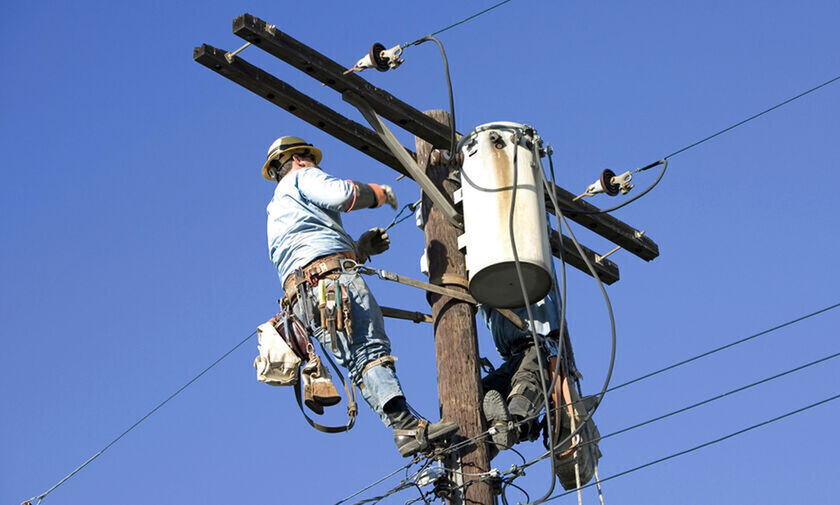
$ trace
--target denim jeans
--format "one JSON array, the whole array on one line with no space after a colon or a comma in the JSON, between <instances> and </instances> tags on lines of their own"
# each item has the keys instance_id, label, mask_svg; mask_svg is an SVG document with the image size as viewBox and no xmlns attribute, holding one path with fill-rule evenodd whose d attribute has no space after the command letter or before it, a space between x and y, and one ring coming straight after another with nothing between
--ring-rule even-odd
<instances>
[{"instance_id":1,"label":"denim jeans","mask_svg":"<svg viewBox=\"0 0 840 505\"><path fill-rule=\"evenodd\" d=\"M311 289L308 298L310 310L307 316L304 306L306 300L302 297L294 304L294 311L298 318L312 330L312 334L335 359L337 363L348 370L350 380L360 388L363 397L370 406L380 417L386 425L391 425L382 408L392 398L404 395L394 369L388 366L377 366L369 368L362 377L364 366L371 361L390 354L390 341L385 333L382 312L364 280L357 271L349 270L341 273L338 279L342 290L348 293L352 309L352 329L350 337L343 331L336 331L335 350L333 350L333 339L329 332L321 328L316 289Z\"/></svg>"}]
</instances>

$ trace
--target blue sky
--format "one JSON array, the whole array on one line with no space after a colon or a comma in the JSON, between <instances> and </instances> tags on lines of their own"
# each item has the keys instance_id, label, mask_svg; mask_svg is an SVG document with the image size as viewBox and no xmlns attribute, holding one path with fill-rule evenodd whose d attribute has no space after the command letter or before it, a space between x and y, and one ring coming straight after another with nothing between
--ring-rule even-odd
<instances>
[{"instance_id":1,"label":"blue sky","mask_svg":"<svg viewBox=\"0 0 840 505\"><path fill-rule=\"evenodd\" d=\"M436 1L418 3L145 2L8 4L0 32L6 70L1 81L3 185L0 189L0 325L3 337L0 376L5 407L0 412L0 502L17 503L45 491L271 316L281 287L265 250L265 207L273 188L258 175L268 145L279 135L300 135L324 150L323 169L342 177L391 184L404 204L419 197L416 185L374 161L192 61L192 48L204 42L231 51L243 43L229 31L232 18L248 11L349 67L376 41L389 46L419 38L492 4ZM497 119L531 124L554 146L559 185L579 194L606 167L618 172L639 167L840 74L840 5L833 1L783 2L513 2L440 35L450 59L459 132ZM649 264L623 251L613 255L622 279L608 289L617 320L618 344L614 380L617 384L838 302L836 169L840 164L840 83L836 83L672 159L669 172L654 192L614 214L657 241L662 255ZM257 344L251 340L48 497L44 503L256 502L273 503L333 503L402 465L388 432L366 408L350 434L327 435L311 430L300 417L291 391L257 384L252 366ZM603 485L605 500L612 503L826 503L840 495L832 453L840 439L834 427L840 407L834 402ZM595 420L604 435L836 352L838 311L831 311L606 396ZM601 475L607 477L837 394L837 363L830 361L746 392L602 442ZM568 318L585 392L596 393L608 368L609 326L601 294L591 277L569 269ZM438 411L431 326L388 320L387 327L410 403L434 420ZM448 106L438 49L427 44L405 50L406 63L397 71L362 75L421 110ZM336 93L255 47L239 55L349 117L363 121ZM392 230L392 249L373 265L417 278L423 234L409 221ZM370 281L381 304L428 311L424 296L410 288ZM394 218L390 209L348 215L345 225L355 235ZM515 482L538 498L549 488L546 463ZM613 245L576 226L580 242L602 253ZM478 334L482 354L499 361L485 331ZM403 503L420 495L406 490L384 503ZM503 470L519 459L504 453L493 464ZM637 175L637 190L653 181L653 171ZM517 446L527 457L539 453L539 444ZM590 202L603 207L617 202L601 195ZM598 500L591 488L583 494L586 504ZM413 149L413 138L403 131L399 139ZM509 501L525 501L512 489Z\"/></svg>"}]
</instances>

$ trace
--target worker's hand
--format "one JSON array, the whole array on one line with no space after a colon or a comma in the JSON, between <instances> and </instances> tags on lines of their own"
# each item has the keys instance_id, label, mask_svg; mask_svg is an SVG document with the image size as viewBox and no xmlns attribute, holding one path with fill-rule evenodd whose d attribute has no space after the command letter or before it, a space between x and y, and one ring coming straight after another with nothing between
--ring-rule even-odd
<instances>
[{"instance_id":1,"label":"worker's hand","mask_svg":"<svg viewBox=\"0 0 840 505\"><path fill-rule=\"evenodd\" d=\"M363 263L372 255L380 254L389 249L390 243L390 239L386 231L382 228L373 228L362 234L356 244L356 248L359 255L359 261Z\"/></svg>"},{"instance_id":2,"label":"worker's hand","mask_svg":"<svg viewBox=\"0 0 840 505\"><path fill-rule=\"evenodd\" d=\"M381 185L381 189L383 190L386 199L385 203L389 204L395 211L398 207L398 203L397 198L394 192L390 186L386 185Z\"/></svg>"}]
</instances>

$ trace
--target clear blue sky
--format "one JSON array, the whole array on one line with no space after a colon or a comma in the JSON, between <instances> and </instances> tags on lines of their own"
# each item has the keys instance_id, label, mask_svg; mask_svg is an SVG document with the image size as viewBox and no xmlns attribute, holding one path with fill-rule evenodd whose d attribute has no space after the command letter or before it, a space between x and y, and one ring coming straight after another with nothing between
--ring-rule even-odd
<instances>
[{"instance_id":1,"label":"clear blue sky","mask_svg":"<svg viewBox=\"0 0 840 505\"><path fill-rule=\"evenodd\" d=\"M403 203L418 198L417 186L390 170L192 61L192 47L205 43L232 51L243 43L229 31L232 18L249 11L343 64L352 65L375 40L388 46L414 40L493 3L436 1L387 4L379 2L55 2L6 5L0 35L3 50L0 215L0 391L0 503L19 503L46 490L272 315L282 287L267 257L264 219L272 188L258 173L268 145L279 135L298 135L322 147L324 169L342 177L393 185ZM639 167L840 74L840 5L836 1L788 2L530 2L518 0L441 35L451 63L459 131L496 119L532 124L554 147L560 185L578 194L606 167L617 172ZM617 321L618 345L614 379L616 384L840 301L836 222L840 81L671 160L671 168L659 187L615 216L644 231L660 245L661 256L649 264L623 251L611 257L621 268L621 281L608 289ZM46 499L45 503L332 503L403 464L387 431L366 408L350 434L326 435L310 429L298 414L292 391L257 384L252 366L257 346L250 341ZM834 402L677 459L604 483L606 503L831 503L840 495L834 458L840 403ZM837 352L838 309L606 396L595 420L604 434ZM604 441L600 473L603 478L713 439L839 393L836 359L725 400ZM609 356L608 315L594 280L569 270L568 319L587 394L602 384ZM409 401L430 418L438 419L432 327L391 320L386 322ZM406 63L394 73L365 72L363 76L421 110L447 107L442 65L436 47L428 44L405 50ZM329 89L254 47L240 55L358 122L362 118ZM391 232L393 248L374 265L418 278L423 234L408 221ZM421 292L372 280L372 289L383 304L428 311ZM347 216L351 233L390 222L393 212L382 209ZM516 482L538 498L549 487L547 463ZM576 226L579 240L601 253L612 245ZM499 363L486 332L479 333L482 353ZM493 463L504 471L518 458L507 453ZM409 490L385 501L400 504L419 495ZM638 189L654 180L650 172L637 176ZM616 202L601 196L591 202L602 207ZM542 447L518 445L528 457ZM585 491L586 504L598 500L592 489ZM511 489L511 503L525 499Z\"/></svg>"}]
</instances>

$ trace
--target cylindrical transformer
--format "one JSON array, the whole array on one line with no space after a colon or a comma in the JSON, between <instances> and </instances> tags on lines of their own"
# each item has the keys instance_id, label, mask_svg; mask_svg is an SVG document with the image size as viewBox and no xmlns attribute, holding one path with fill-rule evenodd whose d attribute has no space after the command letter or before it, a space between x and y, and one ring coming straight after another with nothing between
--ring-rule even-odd
<instances>
[{"instance_id":1,"label":"cylindrical transformer","mask_svg":"<svg viewBox=\"0 0 840 505\"><path fill-rule=\"evenodd\" d=\"M469 292L480 303L499 308L517 308L527 304L520 285L524 285L528 303L535 303L547 295L552 285L552 259L547 229L544 195L541 178L537 170L542 172L534 130L524 125L510 122L496 122L478 126L459 141L459 151L464 157L461 173L461 197L463 208L465 234L459 238L459 245L466 248L466 265L469 275ZM521 284L515 265L514 243L522 274ZM515 190L515 208L511 209Z\"/></svg>"}]
</instances>

